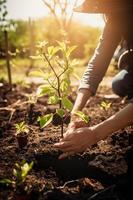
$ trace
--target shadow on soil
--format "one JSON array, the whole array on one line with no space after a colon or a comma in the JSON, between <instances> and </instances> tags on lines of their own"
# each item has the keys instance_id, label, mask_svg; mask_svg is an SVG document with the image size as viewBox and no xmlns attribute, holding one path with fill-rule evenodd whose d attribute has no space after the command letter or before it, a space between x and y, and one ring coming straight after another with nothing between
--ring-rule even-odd
<instances>
[{"instance_id":1,"label":"shadow on soil","mask_svg":"<svg viewBox=\"0 0 133 200\"><path fill-rule=\"evenodd\" d=\"M37 154L35 156L36 161L35 170L44 170L51 169L51 170L56 172L57 177L64 182L83 178L85 177L92 178L99 181L104 185L106 189L103 190L96 193L93 192L95 191L91 191L87 193L82 196L81 194L75 195L77 194L67 194L60 190L56 189L46 192L45 197L44 199L49 200L103 200L129 200L133 199L132 190L132 179L133 155L133 151L131 151L127 153L126 158L128 166L128 172L126 175L115 178L107 173L98 168L94 166L89 165L89 162L94 158L87 156L89 155L79 156L79 155L69 158L63 160L59 160L58 157L58 153L56 152L45 152Z\"/></svg>"}]
</instances>

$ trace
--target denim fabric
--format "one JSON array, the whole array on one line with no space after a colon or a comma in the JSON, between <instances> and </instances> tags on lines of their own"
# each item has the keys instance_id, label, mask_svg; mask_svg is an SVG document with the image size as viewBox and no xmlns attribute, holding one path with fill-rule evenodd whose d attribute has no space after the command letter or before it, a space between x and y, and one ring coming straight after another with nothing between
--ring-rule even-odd
<instances>
[{"instance_id":1,"label":"denim fabric","mask_svg":"<svg viewBox=\"0 0 133 200\"><path fill-rule=\"evenodd\" d=\"M106 72L114 53L117 47L121 40L123 35L124 29L122 25L122 20L121 22L116 20L111 20L111 18L110 17L107 21L98 45L93 56L89 62L89 63L86 69L82 78L79 86L79 90L83 88L89 89L92 93L93 94L95 94L100 82L101 82ZM130 19L131 23L133 22Z\"/></svg>"},{"instance_id":2,"label":"denim fabric","mask_svg":"<svg viewBox=\"0 0 133 200\"><path fill-rule=\"evenodd\" d=\"M133 98L132 100L133 96L133 71L128 71L124 69L120 71L113 79L112 84L112 88L115 94L119 95L119 96L123 97L127 96L129 100L130 98L131 100L129 101L133 102Z\"/></svg>"}]
</instances>

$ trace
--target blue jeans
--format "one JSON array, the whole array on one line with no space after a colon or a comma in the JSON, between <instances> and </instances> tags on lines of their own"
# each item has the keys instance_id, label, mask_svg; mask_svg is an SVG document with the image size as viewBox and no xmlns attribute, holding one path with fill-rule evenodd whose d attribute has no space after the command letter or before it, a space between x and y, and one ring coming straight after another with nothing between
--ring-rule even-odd
<instances>
[{"instance_id":1,"label":"blue jeans","mask_svg":"<svg viewBox=\"0 0 133 200\"><path fill-rule=\"evenodd\" d=\"M129 100L130 99L133 98L133 71L128 71L124 69L120 71L113 79L112 84L112 88L115 94L120 95L118 96L123 97L127 96Z\"/></svg>"}]
</instances>

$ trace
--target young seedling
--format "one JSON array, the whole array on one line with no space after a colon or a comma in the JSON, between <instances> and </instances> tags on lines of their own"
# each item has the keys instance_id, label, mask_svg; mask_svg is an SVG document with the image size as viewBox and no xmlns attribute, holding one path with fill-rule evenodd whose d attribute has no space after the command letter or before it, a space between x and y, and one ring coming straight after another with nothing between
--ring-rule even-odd
<instances>
[{"instance_id":1,"label":"young seedling","mask_svg":"<svg viewBox=\"0 0 133 200\"><path fill-rule=\"evenodd\" d=\"M30 94L32 95L28 95L28 116L29 122L31 125L33 121L34 109L35 105L37 101L37 96L34 94Z\"/></svg>"},{"instance_id":2,"label":"young seedling","mask_svg":"<svg viewBox=\"0 0 133 200\"><path fill-rule=\"evenodd\" d=\"M83 120L81 121L84 121L87 125L90 120L90 117L85 114L81 111L75 111L73 114L77 116L81 119Z\"/></svg>"},{"instance_id":3,"label":"young seedling","mask_svg":"<svg viewBox=\"0 0 133 200\"><path fill-rule=\"evenodd\" d=\"M70 101L68 97L70 89L70 76L73 72L73 67L76 63L76 59L71 59L71 55L74 50L75 50L76 46L69 47L66 43L62 42L58 42L58 45L54 47L55 46L48 46L47 42L42 42L38 44L39 53L37 57L31 57L37 59L39 58L43 60L45 64L45 68L44 71L40 70L40 74L38 71L37 73L37 77L38 75L44 78L45 82L45 84L40 86L37 91L37 96L40 97L47 95L49 96L48 103L49 104L53 104L58 105L58 108L57 108L55 113L51 113L38 118L41 128L45 127L52 122L55 116L58 116L61 121L61 137L63 137L64 116L65 117L72 110L73 106L72 102Z\"/></svg>"},{"instance_id":4,"label":"young seedling","mask_svg":"<svg viewBox=\"0 0 133 200\"><path fill-rule=\"evenodd\" d=\"M111 105L111 102L106 101L102 101L100 104L100 108L106 112L110 109Z\"/></svg>"},{"instance_id":5,"label":"young seedling","mask_svg":"<svg viewBox=\"0 0 133 200\"><path fill-rule=\"evenodd\" d=\"M33 164L33 160L32 162L28 164L28 163L24 161L23 160L21 164L16 163L14 168L13 171L13 177L10 179L7 178L0 180L0 184L4 184L3 185L14 187L12 188L16 191L18 191L23 188L23 184L24 184L28 174L32 168L34 163ZM26 191L26 188L23 189Z\"/></svg>"},{"instance_id":6,"label":"young seedling","mask_svg":"<svg viewBox=\"0 0 133 200\"><path fill-rule=\"evenodd\" d=\"M24 121L22 122L21 122L17 124L15 124L16 134L15 134L20 148L22 148L27 145L28 139L29 128L28 127L25 123Z\"/></svg>"}]
</instances>

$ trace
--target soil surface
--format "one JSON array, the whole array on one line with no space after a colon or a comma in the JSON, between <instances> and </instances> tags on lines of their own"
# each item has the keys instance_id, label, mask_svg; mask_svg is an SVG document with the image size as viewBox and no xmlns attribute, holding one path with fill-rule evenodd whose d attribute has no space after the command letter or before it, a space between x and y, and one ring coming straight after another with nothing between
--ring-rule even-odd
<instances>
[{"instance_id":1,"label":"soil surface","mask_svg":"<svg viewBox=\"0 0 133 200\"><path fill-rule=\"evenodd\" d=\"M57 106L47 105L47 97L41 97L33 107L32 105L32 113L30 109L30 105L28 102L28 95L36 91L36 85L31 84L30 87L24 88L20 86L14 85L12 93L9 91L9 87L7 83L3 83L0 87L0 179L13 177L12 173L15 163L19 163L23 160L29 162L34 161L34 166L27 177L24 185L27 185L29 194L26 197L21 195L18 198L15 191L10 186L6 187L0 184L0 200L13 200L17 199L30 200L97 200L129 200L133 199L132 189L133 185L133 171L133 154L132 150L133 142L133 126L128 127L113 134L105 140L100 142L88 149L85 153L76 155L63 160L58 159L60 152L53 148L53 144L60 139L60 127L55 125L55 121L50 125L42 130L41 130L37 121L38 117L55 110ZM104 95L112 94L111 90L102 86L96 96L91 98L84 111L91 117L90 126L98 123L104 120L122 108L128 103L122 99ZM15 135L15 124L24 121L28 124L30 131L28 137L28 143L24 148L19 148ZM111 102L111 106L106 112L100 108L100 103L104 100ZM76 93L72 92L70 98L74 101L76 97ZM65 125L64 131L67 129L68 119Z\"/></svg>"}]
</instances>

